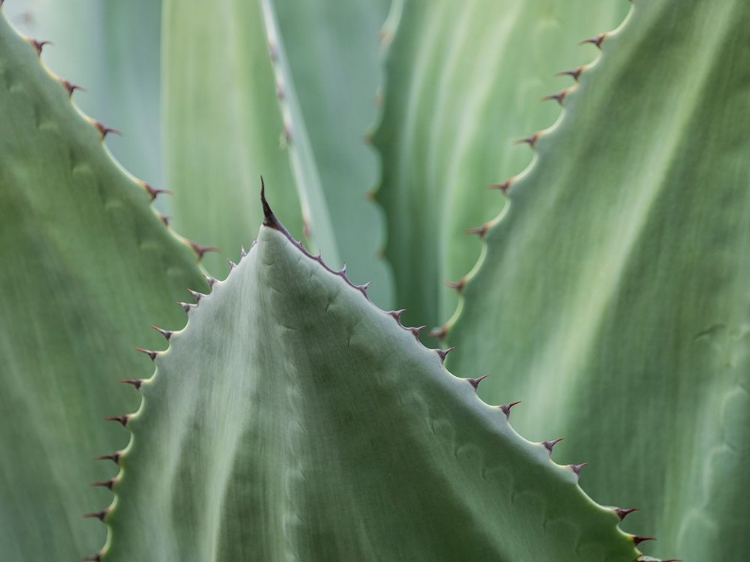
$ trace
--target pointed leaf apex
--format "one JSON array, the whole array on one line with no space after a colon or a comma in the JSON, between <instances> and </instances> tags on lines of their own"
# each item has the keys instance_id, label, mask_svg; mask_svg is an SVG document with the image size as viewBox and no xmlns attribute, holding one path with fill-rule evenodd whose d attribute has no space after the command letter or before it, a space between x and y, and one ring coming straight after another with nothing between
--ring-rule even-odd
<instances>
[{"instance_id":1,"label":"pointed leaf apex","mask_svg":"<svg viewBox=\"0 0 750 562\"><path fill-rule=\"evenodd\" d=\"M267 227L275 229L288 235L287 230L283 227L274 214L269 205L265 195L265 185L263 177L261 175L261 200L264 216L263 225Z\"/></svg>"}]
</instances>

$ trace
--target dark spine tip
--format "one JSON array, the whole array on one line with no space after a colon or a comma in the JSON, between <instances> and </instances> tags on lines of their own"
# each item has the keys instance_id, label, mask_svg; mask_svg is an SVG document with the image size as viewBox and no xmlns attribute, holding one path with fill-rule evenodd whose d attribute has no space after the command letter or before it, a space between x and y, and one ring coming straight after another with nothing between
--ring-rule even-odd
<instances>
[{"instance_id":1,"label":"dark spine tip","mask_svg":"<svg viewBox=\"0 0 750 562\"><path fill-rule=\"evenodd\" d=\"M137 347L134 349L149 356L152 361L154 361L158 353L157 351L149 350L143 348Z\"/></svg>"},{"instance_id":2,"label":"dark spine tip","mask_svg":"<svg viewBox=\"0 0 750 562\"><path fill-rule=\"evenodd\" d=\"M119 383L132 385L136 390L140 390L141 386L143 382L143 379L125 379L118 381L121 382Z\"/></svg>"},{"instance_id":3,"label":"dark spine tip","mask_svg":"<svg viewBox=\"0 0 750 562\"><path fill-rule=\"evenodd\" d=\"M115 463L119 465L119 461L122 453L122 451L117 451L113 453L112 454L95 457L94 460L110 460Z\"/></svg>"},{"instance_id":4,"label":"dark spine tip","mask_svg":"<svg viewBox=\"0 0 750 562\"><path fill-rule=\"evenodd\" d=\"M477 390L480 383L489 376L489 374L485 374L481 376L474 378L470 378L466 379L476 391Z\"/></svg>"},{"instance_id":5,"label":"dark spine tip","mask_svg":"<svg viewBox=\"0 0 750 562\"><path fill-rule=\"evenodd\" d=\"M171 217L157 213L159 220L163 223L165 227L169 227L169 223L171 219Z\"/></svg>"},{"instance_id":6,"label":"dark spine tip","mask_svg":"<svg viewBox=\"0 0 750 562\"><path fill-rule=\"evenodd\" d=\"M654 541L657 539L654 537L650 536L646 536L632 535L633 544L638 545L643 542L650 541Z\"/></svg>"},{"instance_id":7,"label":"dark spine tip","mask_svg":"<svg viewBox=\"0 0 750 562\"><path fill-rule=\"evenodd\" d=\"M547 441L543 441L542 443L544 446L550 453L551 454L555 445L564 439L563 437Z\"/></svg>"},{"instance_id":8,"label":"dark spine tip","mask_svg":"<svg viewBox=\"0 0 750 562\"><path fill-rule=\"evenodd\" d=\"M387 312L387 314L394 318L400 325L400 321L401 315L407 310L405 309L398 309L400 310L391 311Z\"/></svg>"},{"instance_id":9,"label":"dark spine tip","mask_svg":"<svg viewBox=\"0 0 750 562\"><path fill-rule=\"evenodd\" d=\"M584 463L574 464L567 465L567 466L572 472L576 474L576 476L580 476L580 473L583 468L589 464L585 461Z\"/></svg>"},{"instance_id":10,"label":"dark spine tip","mask_svg":"<svg viewBox=\"0 0 750 562\"><path fill-rule=\"evenodd\" d=\"M423 326L413 327L407 328L414 336L417 341L419 341L419 333L427 326L421 325Z\"/></svg>"},{"instance_id":11,"label":"dark spine tip","mask_svg":"<svg viewBox=\"0 0 750 562\"><path fill-rule=\"evenodd\" d=\"M216 284L217 280L217 279L210 276L204 275L203 276L210 288L211 287L212 287Z\"/></svg>"},{"instance_id":12,"label":"dark spine tip","mask_svg":"<svg viewBox=\"0 0 750 562\"><path fill-rule=\"evenodd\" d=\"M109 511L110 510L106 509L101 511L88 513L83 516L85 518L94 518L98 519L103 522Z\"/></svg>"},{"instance_id":13,"label":"dark spine tip","mask_svg":"<svg viewBox=\"0 0 750 562\"><path fill-rule=\"evenodd\" d=\"M102 140L104 140L108 134L112 133L117 135L122 136L122 134L119 130L106 126L97 120L93 120L93 123L99 132Z\"/></svg>"},{"instance_id":14,"label":"dark spine tip","mask_svg":"<svg viewBox=\"0 0 750 562\"><path fill-rule=\"evenodd\" d=\"M443 349L437 349L435 350L442 362L444 362L446 357L449 353L455 349L455 347L449 347L451 348Z\"/></svg>"},{"instance_id":15,"label":"dark spine tip","mask_svg":"<svg viewBox=\"0 0 750 562\"><path fill-rule=\"evenodd\" d=\"M197 306L194 304L182 302L177 302L176 304L182 307L185 312L188 313Z\"/></svg>"},{"instance_id":16,"label":"dark spine tip","mask_svg":"<svg viewBox=\"0 0 750 562\"><path fill-rule=\"evenodd\" d=\"M463 277L462 278L455 282L447 281L445 283L446 286L450 288L454 289L460 294L463 290L464 287L466 283L466 279L467 278Z\"/></svg>"},{"instance_id":17,"label":"dark spine tip","mask_svg":"<svg viewBox=\"0 0 750 562\"><path fill-rule=\"evenodd\" d=\"M513 180L512 179L508 179L503 182L489 185L487 189L499 189L503 194L507 194Z\"/></svg>"},{"instance_id":18,"label":"dark spine tip","mask_svg":"<svg viewBox=\"0 0 750 562\"><path fill-rule=\"evenodd\" d=\"M528 144L532 148L534 148L539 138L540 134L538 132L533 134L528 137L516 140L513 144Z\"/></svg>"},{"instance_id":19,"label":"dark spine tip","mask_svg":"<svg viewBox=\"0 0 750 562\"><path fill-rule=\"evenodd\" d=\"M60 81L63 86L67 92L69 99L73 94L76 90L80 91L85 92L88 90L80 86L74 84L67 80L61 79Z\"/></svg>"},{"instance_id":20,"label":"dark spine tip","mask_svg":"<svg viewBox=\"0 0 750 562\"><path fill-rule=\"evenodd\" d=\"M117 477L114 477L104 481L94 482L89 485L92 487L104 487L110 490L112 490L112 489L114 485L117 481Z\"/></svg>"},{"instance_id":21,"label":"dark spine tip","mask_svg":"<svg viewBox=\"0 0 750 562\"><path fill-rule=\"evenodd\" d=\"M196 302L199 302L202 298L206 296L206 295L190 289L186 289L188 293L189 293L195 298Z\"/></svg>"},{"instance_id":22,"label":"dark spine tip","mask_svg":"<svg viewBox=\"0 0 750 562\"><path fill-rule=\"evenodd\" d=\"M484 238L488 229L488 224L484 224L478 227L471 228L466 231L467 234L477 234L481 240L482 239Z\"/></svg>"},{"instance_id":23,"label":"dark spine tip","mask_svg":"<svg viewBox=\"0 0 750 562\"><path fill-rule=\"evenodd\" d=\"M172 331L163 329L157 326L151 324L151 328L155 330L168 340L170 339L173 333Z\"/></svg>"},{"instance_id":24,"label":"dark spine tip","mask_svg":"<svg viewBox=\"0 0 750 562\"><path fill-rule=\"evenodd\" d=\"M219 253L220 249L216 247L210 246L205 246L197 243L191 240L187 240L188 244L196 254L198 257L198 261L201 261L207 252L214 252Z\"/></svg>"},{"instance_id":25,"label":"dark spine tip","mask_svg":"<svg viewBox=\"0 0 750 562\"><path fill-rule=\"evenodd\" d=\"M261 200L264 216L263 225L267 227L275 229L288 235L288 234L276 217L269 205L265 195L265 186L263 176L261 176Z\"/></svg>"},{"instance_id":26,"label":"dark spine tip","mask_svg":"<svg viewBox=\"0 0 750 562\"><path fill-rule=\"evenodd\" d=\"M106 421L115 421L119 423L124 427L128 426L127 425L128 420L130 419L130 415L126 414L125 415L115 416L108 416L103 419Z\"/></svg>"},{"instance_id":27,"label":"dark spine tip","mask_svg":"<svg viewBox=\"0 0 750 562\"><path fill-rule=\"evenodd\" d=\"M154 187L150 184L146 182L142 182L143 187L145 188L151 199L153 202L159 194L164 194L173 195L173 192L169 190L157 188Z\"/></svg>"},{"instance_id":28,"label":"dark spine tip","mask_svg":"<svg viewBox=\"0 0 750 562\"><path fill-rule=\"evenodd\" d=\"M601 48L602 43L607 36L607 33L602 33L598 35L584 40L579 43L579 45L588 44L594 44L597 48Z\"/></svg>"},{"instance_id":29,"label":"dark spine tip","mask_svg":"<svg viewBox=\"0 0 750 562\"><path fill-rule=\"evenodd\" d=\"M638 508L614 508L613 510L620 520L624 520L626 516L633 512L638 511Z\"/></svg>"},{"instance_id":30,"label":"dark spine tip","mask_svg":"<svg viewBox=\"0 0 750 562\"><path fill-rule=\"evenodd\" d=\"M546 101L555 100L562 107L564 99L568 92L567 90L561 90L560 92L543 97L540 101Z\"/></svg>"},{"instance_id":31,"label":"dark spine tip","mask_svg":"<svg viewBox=\"0 0 750 562\"><path fill-rule=\"evenodd\" d=\"M43 47L47 45L53 45L52 41L39 41L35 39L29 38L30 43L36 51L39 57L42 53Z\"/></svg>"},{"instance_id":32,"label":"dark spine tip","mask_svg":"<svg viewBox=\"0 0 750 562\"><path fill-rule=\"evenodd\" d=\"M501 406L499 406L500 410L504 413L507 419L509 419L510 413L512 408L517 405L521 403L521 401L515 401Z\"/></svg>"},{"instance_id":33,"label":"dark spine tip","mask_svg":"<svg viewBox=\"0 0 750 562\"><path fill-rule=\"evenodd\" d=\"M559 72L558 71L557 76L571 76L577 83L579 80L579 78L584 69L583 65L571 70Z\"/></svg>"}]
</instances>

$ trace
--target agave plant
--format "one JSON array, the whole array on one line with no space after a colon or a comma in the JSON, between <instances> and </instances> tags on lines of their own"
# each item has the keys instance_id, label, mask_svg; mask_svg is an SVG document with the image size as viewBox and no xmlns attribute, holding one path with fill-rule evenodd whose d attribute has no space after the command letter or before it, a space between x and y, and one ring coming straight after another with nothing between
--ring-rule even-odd
<instances>
[{"instance_id":1,"label":"agave plant","mask_svg":"<svg viewBox=\"0 0 750 562\"><path fill-rule=\"evenodd\" d=\"M27 3L13 0L0 16L0 105L1 407L0 559L10 560L193 561L221 560L532 561L750 560L750 444L750 223L749 4L736 0L713 4L696 0L473 0L468 2L288 0L101 3L94 0ZM111 125L126 136L110 142Z\"/></svg>"}]
</instances>

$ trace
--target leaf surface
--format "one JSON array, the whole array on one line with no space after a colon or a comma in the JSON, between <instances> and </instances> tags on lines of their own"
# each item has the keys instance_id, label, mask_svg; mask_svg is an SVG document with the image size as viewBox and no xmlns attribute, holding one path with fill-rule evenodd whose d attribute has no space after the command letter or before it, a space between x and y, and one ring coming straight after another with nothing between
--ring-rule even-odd
<instances>
[{"instance_id":1,"label":"leaf surface","mask_svg":"<svg viewBox=\"0 0 750 562\"><path fill-rule=\"evenodd\" d=\"M450 316L456 305L456 295L443 282L457 282L477 260L482 244L464 235L468 229L480 226L495 215L500 199L496 193L482 190L486 185L502 182L516 173L531 159L528 151L512 142L552 122L560 112L554 101L542 104L539 99L560 89L561 79L553 77L556 71L570 69L590 60L593 52L575 46L577 42L603 30L615 27L627 12L628 2L591 0L470 0L459 2L432 2L422 0L393 4L401 19L387 51L383 116L373 139L381 154L383 170L381 186L376 195L388 218L387 257L395 271L397 307L406 307L409 321L435 327Z\"/></svg>"},{"instance_id":2,"label":"leaf surface","mask_svg":"<svg viewBox=\"0 0 750 562\"><path fill-rule=\"evenodd\" d=\"M91 459L124 446L122 431L100 420L138 403L135 394L116 381L142 377L149 371L149 361L132 350L134 345L151 346L160 336L143 332L151 322L173 324L182 318L173 301L188 298L183 288L203 286L194 252L165 228L149 206L150 196L142 184L124 173L103 148L101 132L74 108L63 85L42 67L33 44L17 35L4 18L0 16L0 242L0 384L2 462L0 466L0 551L3 560L74 560L100 546L105 537L101 529L82 518L84 513L94 511L107 496L103 491L92 491L88 484L110 478L113 469Z\"/></svg>"},{"instance_id":3,"label":"leaf surface","mask_svg":"<svg viewBox=\"0 0 750 562\"><path fill-rule=\"evenodd\" d=\"M102 519L110 526L110 538L101 555L102 561L135 560L186 561L377 560L532 560L633 562L637 555L632 539L617 528L620 519L613 510L596 505L580 490L574 469L554 464L545 445L526 442L513 431L501 409L481 403L474 390L479 381L456 378L444 369L439 351L425 348L396 318L373 305L343 274L331 271L293 241L269 210L256 243L239 265L190 311L187 327L171 336L168 349L157 354L155 375L141 386L142 406L126 420L133 439L118 461L122 469L113 487L117 498Z\"/></svg>"},{"instance_id":4,"label":"leaf surface","mask_svg":"<svg viewBox=\"0 0 750 562\"><path fill-rule=\"evenodd\" d=\"M566 97L563 121L537 141L538 161L510 188L508 208L487 234L486 258L464 288L464 310L447 336L458 348L452 366L463 372L481 366L499 375L482 389L489 400L528 400L529 407L518 412L519 427L537 439L553 428L556 434L577 436L560 444L562 458L590 461L584 484L602 501L642 508L627 528L654 535L660 540L649 549L688 560L743 560L750 557L749 514L745 502L750 484L750 361L748 331L750 323L750 157L750 33L745 25L750 16L748 3L656 0L635 3L631 18L620 31L604 39L600 62L581 74L579 90Z\"/></svg>"}]
</instances>

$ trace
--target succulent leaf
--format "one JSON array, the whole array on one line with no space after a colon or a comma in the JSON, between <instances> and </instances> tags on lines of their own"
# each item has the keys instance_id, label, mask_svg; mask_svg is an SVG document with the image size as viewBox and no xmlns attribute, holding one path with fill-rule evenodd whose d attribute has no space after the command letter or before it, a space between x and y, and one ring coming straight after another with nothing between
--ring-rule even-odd
<instances>
[{"instance_id":1,"label":"succulent leaf","mask_svg":"<svg viewBox=\"0 0 750 562\"><path fill-rule=\"evenodd\" d=\"M129 0L125 2L103 2L99 0L14 0L3 6L7 19L23 33L40 41L49 41L53 44L44 48L43 58L47 66L66 81L71 91L82 90L74 96L75 104L87 114L126 133L120 138L108 139L108 147L120 163L133 174L155 186L163 186L161 150L159 93L161 0ZM160 202L159 209L167 208Z\"/></svg>"},{"instance_id":2,"label":"succulent leaf","mask_svg":"<svg viewBox=\"0 0 750 562\"><path fill-rule=\"evenodd\" d=\"M0 437L4 453L0 481L0 557L4 560L74 560L100 546L105 534L82 516L100 506L109 493L88 487L93 482L106 482L112 475L112 467L90 460L125 446L127 434L113 424L100 423L104 416L121 413L137 404L137 394L117 380L147 377L151 363L133 351L133 345L160 345L160 336L143 332L150 322L178 325L182 313L172 304L188 286L201 290L205 287L192 250L165 227L149 205L151 197L141 182L125 174L103 147L102 130L75 109L63 82L50 74L40 62L35 43L19 36L0 14L0 245L2 303L0 310L0 411L3 415Z\"/></svg>"},{"instance_id":3,"label":"succulent leaf","mask_svg":"<svg viewBox=\"0 0 750 562\"><path fill-rule=\"evenodd\" d=\"M408 321L433 326L449 317L456 305L456 293L442 283L456 281L471 268L480 254L481 243L464 235L467 230L479 228L495 215L501 197L495 192L483 188L505 180L522 169L532 156L526 147L513 147L512 142L551 123L560 112L555 102L540 103L539 99L568 85L553 75L558 70L576 67L592 59L594 50L576 47L576 42L603 29L611 29L621 22L629 6L628 2L591 0L475 0L459 2L434 2L418 1L394 3L393 20L383 35L387 45L383 116L373 139L382 156L383 176L376 198L383 206L389 221L386 256L393 266L396 283L396 305L408 307ZM401 19L394 36L392 27Z\"/></svg>"},{"instance_id":4,"label":"succulent leaf","mask_svg":"<svg viewBox=\"0 0 750 562\"><path fill-rule=\"evenodd\" d=\"M750 135L750 30L750 5L746 2L707 3L694 0L636 0L630 20L601 44L602 58L579 76L580 87L565 98L565 117L536 142L537 160L510 189L508 206L498 223L487 230L485 259L465 284L463 310L447 339L458 349L450 355L451 366L462 371L480 368L498 372L481 386L480 393L491 400L522 399L527 406L514 413L514 422L532 437L543 438L550 432L577 437L555 446L556 454L570 462L583 458L591 462L583 481L596 497L615 506L622 502L643 509L628 518L627 528L658 537L659 543L643 547L689 560L750 560L750 515L746 503L750 480L750 348L749 344L750 280Z\"/></svg>"},{"instance_id":5,"label":"succulent leaf","mask_svg":"<svg viewBox=\"0 0 750 562\"><path fill-rule=\"evenodd\" d=\"M460 379L445 371L440 354L425 347L397 321L398 313L384 313L341 273L331 270L292 240L268 208L256 244L230 274L191 312L187 326L170 337L169 349L156 355L154 376L141 384L142 406L126 420L132 440L118 460L122 470L112 488L117 497L101 518L110 528L110 538L100 555L103 561L309 560L409 560L531 560L632 562L638 557L634 539L618 530L619 514L592 502L578 486L577 468L556 465L544 444L528 442L514 432L500 408L486 405L475 395L478 379Z\"/></svg>"}]
</instances>

